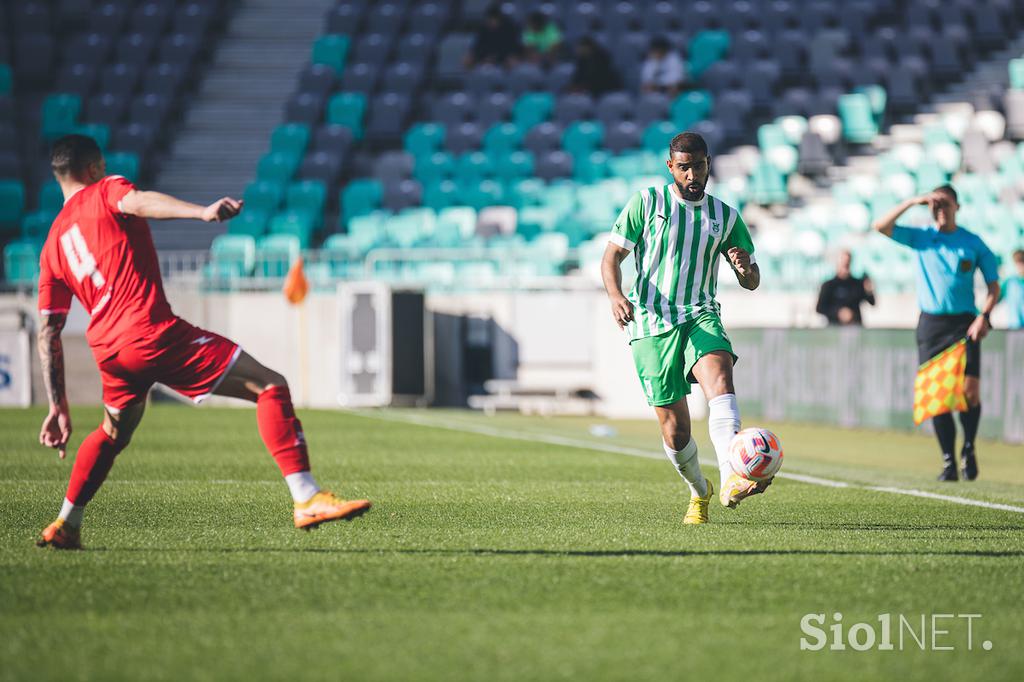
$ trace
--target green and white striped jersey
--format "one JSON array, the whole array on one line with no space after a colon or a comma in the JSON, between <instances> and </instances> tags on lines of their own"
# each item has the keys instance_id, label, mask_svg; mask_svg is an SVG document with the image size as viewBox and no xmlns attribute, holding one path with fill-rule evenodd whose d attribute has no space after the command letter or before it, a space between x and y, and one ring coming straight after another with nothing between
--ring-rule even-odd
<instances>
[{"instance_id":1,"label":"green and white striped jersey","mask_svg":"<svg viewBox=\"0 0 1024 682\"><path fill-rule=\"evenodd\" d=\"M660 188L652 187L633 195L615 222L610 237L611 243L634 252L637 280L627 297L635 305L634 320L628 327L633 340L664 333L706 311L719 312L719 305L715 298L717 287L718 256L734 246L750 252L752 263L754 248L749 232L738 210L707 194L698 202L686 201L673 192L671 183Z\"/></svg>"}]
</instances>

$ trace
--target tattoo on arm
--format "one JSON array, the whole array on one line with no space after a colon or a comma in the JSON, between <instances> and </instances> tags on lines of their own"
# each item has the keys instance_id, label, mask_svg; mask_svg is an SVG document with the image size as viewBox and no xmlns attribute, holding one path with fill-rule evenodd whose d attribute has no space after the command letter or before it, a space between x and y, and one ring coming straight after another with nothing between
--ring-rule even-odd
<instances>
[{"instance_id":1,"label":"tattoo on arm","mask_svg":"<svg viewBox=\"0 0 1024 682\"><path fill-rule=\"evenodd\" d=\"M64 360L61 332L66 321L66 314L52 314L44 317L43 324L38 337L38 348L41 364L43 379L48 399L53 406L66 403Z\"/></svg>"}]
</instances>

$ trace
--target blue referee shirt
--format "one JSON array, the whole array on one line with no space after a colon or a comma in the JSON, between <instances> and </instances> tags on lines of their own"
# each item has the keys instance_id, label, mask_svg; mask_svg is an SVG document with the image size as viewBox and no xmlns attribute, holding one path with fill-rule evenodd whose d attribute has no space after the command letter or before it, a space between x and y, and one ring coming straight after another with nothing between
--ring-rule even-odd
<instances>
[{"instance_id":1,"label":"blue referee shirt","mask_svg":"<svg viewBox=\"0 0 1024 682\"><path fill-rule=\"evenodd\" d=\"M978 236L962 227L946 234L933 227L925 228L913 228L895 225L892 236L894 240L913 249L917 255L917 290L919 307L925 313L943 315L970 313L977 314L974 290L974 272L980 268L986 284L998 281L997 258Z\"/></svg>"}]
</instances>

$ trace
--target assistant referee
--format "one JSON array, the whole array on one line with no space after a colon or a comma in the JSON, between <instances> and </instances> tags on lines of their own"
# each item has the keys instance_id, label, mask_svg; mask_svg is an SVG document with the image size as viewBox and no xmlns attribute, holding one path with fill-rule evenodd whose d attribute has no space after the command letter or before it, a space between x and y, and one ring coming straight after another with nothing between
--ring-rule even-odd
<instances>
[{"instance_id":1,"label":"assistant referee","mask_svg":"<svg viewBox=\"0 0 1024 682\"><path fill-rule=\"evenodd\" d=\"M957 194L953 187L944 184L929 194L907 199L872 224L875 230L914 250L917 255L917 295L921 311L916 334L920 363L925 362L960 339L967 338L967 359L964 388L969 410L958 413L965 437L961 453L962 476L967 480L974 480L978 473L975 441L980 419L980 343L991 328L989 316L999 298L997 258L979 236L956 224L956 214L959 207ZM955 454L956 429L952 414L947 413L931 419L942 453L944 467L939 477L940 482L958 480ZM915 228L895 225L900 216L914 205L929 205L935 224L931 227ZM976 269L980 269L987 287L987 293L980 315L975 302L974 281Z\"/></svg>"}]
</instances>

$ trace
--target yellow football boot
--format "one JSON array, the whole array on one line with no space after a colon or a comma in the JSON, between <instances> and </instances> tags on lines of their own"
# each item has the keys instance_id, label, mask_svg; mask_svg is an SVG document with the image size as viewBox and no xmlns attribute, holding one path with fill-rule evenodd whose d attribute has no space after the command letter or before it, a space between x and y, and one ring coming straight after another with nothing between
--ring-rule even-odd
<instances>
[{"instance_id":1,"label":"yellow football boot","mask_svg":"<svg viewBox=\"0 0 1024 682\"><path fill-rule=\"evenodd\" d=\"M709 480L707 483L707 492L704 497L696 496L691 496L688 508L683 520L684 525L709 523L709 504L714 494L713 484Z\"/></svg>"},{"instance_id":2,"label":"yellow football boot","mask_svg":"<svg viewBox=\"0 0 1024 682\"><path fill-rule=\"evenodd\" d=\"M371 503L367 500L346 501L339 498L327 491L322 490L315 494L311 499L304 503L296 503L294 507L294 521L296 528L307 530L314 528L325 522L340 520L350 520L362 515L371 508Z\"/></svg>"},{"instance_id":3,"label":"yellow football boot","mask_svg":"<svg viewBox=\"0 0 1024 682\"><path fill-rule=\"evenodd\" d=\"M39 547L51 547L58 549L79 550L83 549L80 537L80 529L69 525L65 525L64 519L58 519L43 530L39 538L35 544Z\"/></svg>"},{"instance_id":4,"label":"yellow football boot","mask_svg":"<svg viewBox=\"0 0 1024 682\"><path fill-rule=\"evenodd\" d=\"M742 500L752 495L763 493L771 483L773 479L769 479L765 481L753 481L742 477L737 474L733 473L729 477L720 493L720 501L723 506L730 508L736 508Z\"/></svg>"}]
</instances>

